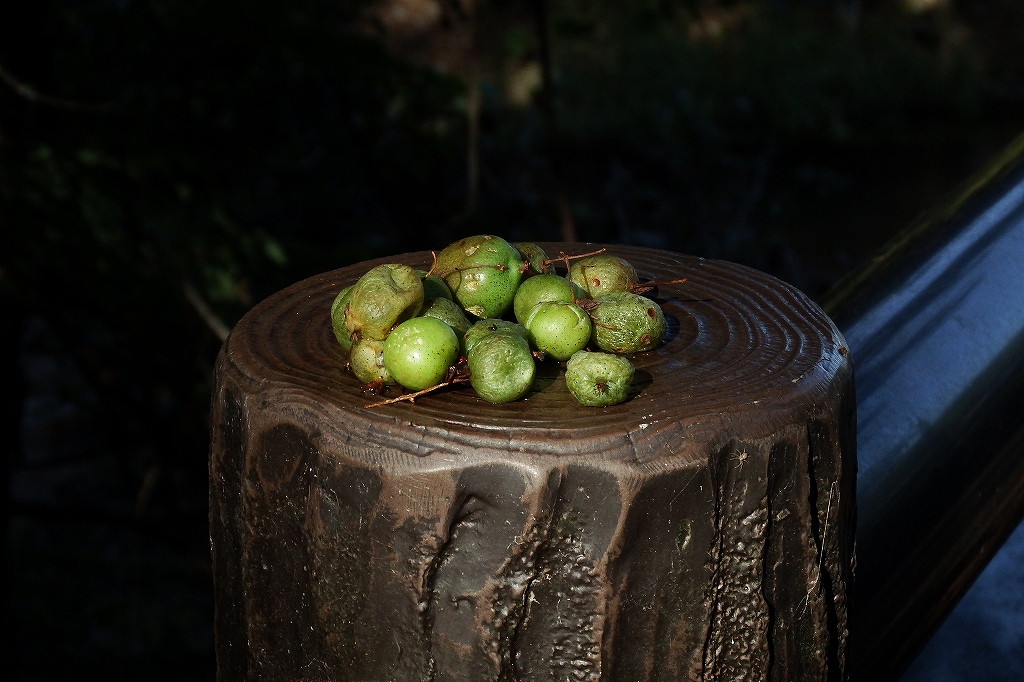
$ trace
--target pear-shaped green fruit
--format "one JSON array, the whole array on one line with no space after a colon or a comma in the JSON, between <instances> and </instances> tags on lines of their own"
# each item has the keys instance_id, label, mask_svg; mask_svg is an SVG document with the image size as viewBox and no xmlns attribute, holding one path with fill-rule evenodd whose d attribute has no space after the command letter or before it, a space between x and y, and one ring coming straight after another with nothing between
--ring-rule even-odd
<instances>
[{"instance_id":1,"label":"pear-shaped green fruit","mask_svg":"<svg viewBox=\"0 0 1024 682\"><path fill-rule=\"evenodd\" d=\"M600 407L617 404L626 400L634 373L634 367L627 358L607 353L589 352L581 350L572 355L566 365L565 380L567 386L574 397L583 405Z\"/></svg>"},{"instance_id":2,"label":"pear-shaped green fruit","mask_svg":"<svg viewBox=\"0 0 1024 682\"><path fill-rule=\"evenodd\" d=\"M523 274L525 279L534 275L550 273L552 270L551 266L545 264L547 257L544 251L540 247L535 244L526 242L517 242L512 245L518 250L522 257L526 268Z\"/></svg>"},{"instance_id":3,"label":"pear-shaped green fruit","mask_svg":"<svg viewBox=\"0 0 1024 682\"><path fill-rule=\"evenodd\" d=\"M638 282L638 276L633 266L622 258L608 254L598 254L574 262L570 268L569 279L585 293L587 298L596 299L607 294L620 291L630 291L632 286Z\"/></svg>"},{"instance_id":4,"label":"pear-shaped green fruit","mask_svg":"<svg viewBox=\"0 0 1024 682\"><path fill-rule=\"evenodd\" d=\"M463 336L463 353L468 355L469 351L475 343L491 334L498 334L515 336L526 340L526 329L519 324L499 319L484 319L478 321L471 326Z\"/></svg>"},{"instance_id":5,"label":"pear-shaped green fruit","mask_svg":"<svg viewBox=\"0 0 1024 682\"><path fill-rule=\"evenodd\" d=\"M557 301L542 301L531 309L524 324L527 331L527 339L533 347L558 361L565 361L576 352L584 348L590 340L592 328L591 320L587 313L575 304Z\"/></svg>"},{"instance_id":6,"label":"pear-shaped green fruit","mask_svg":"<svg viewBox=\"0 0 1024 682\"><path fill-rule=\"evenodd\" d=\"M501 316L511 305L522 276L522 257L512 245L499 237L488 235L479 235L462 239L448 246L438 254L434 270L443 278L450 288L455 299L467 313L477 318L492 318Z\"/></svg>"},{"instance_id":7,"label":"pear-shaped green fruit","mask_svg":"<svg viewBox=\"0 0 1024 682\"><path fill-rule=\"evenodd\" d=\"M332 302L331 313L332 326L335 337L341 346L344 352L348 353L351 349L352 344L351 335L346 326L347 313L347 309L353 286L348 286L341 290Z\"/></svg>"},{"instance_id":8,"label":"pear-shaped green fruit","mask_svg":"<svg viewBox=\"0 0 1024 682\"><path fill-rule=\"evenodd\" d=\"M383 357L384 341L370 338L363 338L353 344L349 358L350 367L359 381L366 383L382 382L386 384L394 384L395 380L386 369Z\"/></svg>"},{"instance_id":9,"label":"pear-shaped green fruit","mask_svg":"<svg viewBox=\"0 0 1024 682\"><path fill-rule=\"evenodd\" d=\"M645 297L628 292L616 292L595 299L598 305L590 311L593 322L592 343L602 350L614 353L631 353L651 350L659 345L665 333L665 318L662 310L657 303Z\"/></svg>"},{"instance_id":10,"label":"pear-shaped green fruit","mask_svg":"<svg viewBox=\"0 0 1024 682\"><path fill-rule=\"evenodd\" d=\"M447 324L433 317L417 317L400 323L385 339L383 347L383 361L387 370L397 383L410 390L419 391L441 383L445 378L451 365L457 360L459 352L459 340L455 333Z\"/></svg>"},{"instance_id":11,"label":"pear-shaped green fruit","mask_svg":"<svg viewBox=\"0 0 1024 682\"><path fill-rule=\"evenodd\" d=\"M424 299L424 290L420 277L413 268L400 264L385 264L373 268L362 276L354 286L350 296L346 318L346 327L354 339L369 338L383 340L395 325L418 314Z\"/></svg>"},{"instance_id":12,"label":"pear-shaped green fruit","mask_svg":"<svg viewBox=\"0 0 1024 682\"><path fill-rule=\"evenodd\" d=\"M551 274L539 274L524 280L520 285L514 297L513 309L516 319L524 325L527 314L537 303L544 301L557 301L571 303L579 298L583 298L582 292L566 278Z\"/></svg>"},{"instance_id":13,"label":"pear-shaped green fruit","mask_svg":"<svg viewBox=\"0 0 1024 682\"><path fill-rule=\"evenodd\" d=\"M467 362L470 373L470 383L480 397L492 403L502 403L518 399L527 393L533 381L536 369L535 362L528 344L522 337L513 334L489 333L478 340L468 353Z\"/></svg>"},{"instance_id":14,"label":"pear-shaped green fruit","mask_svg":"<svg viewBox=\"0 0 1024 682\"><path fill-rule=\"evenodd\" d=\"M421 316L431 317L439 320L450 326L457 336L461 339L472 324L458 304L450 300L442 298L436 298L425 303L425 306L421 312Z\"/></svg>"}]
</instances>

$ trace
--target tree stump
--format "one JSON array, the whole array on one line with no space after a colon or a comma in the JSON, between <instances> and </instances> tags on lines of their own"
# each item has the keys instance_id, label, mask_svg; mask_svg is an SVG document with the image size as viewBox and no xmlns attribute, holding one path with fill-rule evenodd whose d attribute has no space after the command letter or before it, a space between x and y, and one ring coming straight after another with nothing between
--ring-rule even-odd
<instances>
[{"instance_id":1,"label":"tree stump","mask_svg":"<svg viewBox=\"0 0 1024 682\"><path fill-rule=\"evenodd\" d=\"M825 314L797 290L762 273L738 265L640 248L608 246L650 280L688 279L655 292L669 323L662 347L636 356L635 394L627 403L605 408L583 408L570 396L558 364L545 363L526 399L497 405L484 402L467 386L371 409L333 337L328 310L337 292L373 266L387 261L429 267L430 253L407 254L340 269L297 283L260 303L234 328L219 357L212 418L211 525L216 601L215 627L219 682L320 680L361 682L484 681L842 680L846 678L847 597L852 577L855 469L852 373L843 338ZM546 244L547 252L592 250L589 245Z\"/></svg>"}]
</instances>

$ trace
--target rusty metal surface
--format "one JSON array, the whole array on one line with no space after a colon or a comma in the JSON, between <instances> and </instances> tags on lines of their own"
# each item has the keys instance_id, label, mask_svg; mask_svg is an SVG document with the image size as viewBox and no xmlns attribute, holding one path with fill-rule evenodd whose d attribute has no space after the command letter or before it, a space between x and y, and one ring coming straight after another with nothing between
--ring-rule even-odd
<instances>
[{"instance_id":1,"label":"rusty metal surface","mask_svg":"<svg viewBox=\"0 0 1024 682\"><path fill-rule=\"evenodd\" d=\"M1024 515L1024 304L1024 140L1020 138L946 206L908 229L874 260L831 293L824 305L848 340L854 358L858 399L858 565L851 665L855 682L895 680Z\"/></svg>"}]
</instances>

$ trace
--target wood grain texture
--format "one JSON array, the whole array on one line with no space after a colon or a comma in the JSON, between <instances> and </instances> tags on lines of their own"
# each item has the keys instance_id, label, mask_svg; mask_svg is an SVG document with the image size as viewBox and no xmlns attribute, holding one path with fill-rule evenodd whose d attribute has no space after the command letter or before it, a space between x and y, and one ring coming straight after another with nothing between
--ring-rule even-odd
<instances>
[{"instance_id":1,"label":"wood grain texture","mask_svg":"<svg viewBox=\"0 0 1024 682\"><path fill-rule=\"evenodd\" d=\"M656 292L670 329L660 348L630 357L637 369L636 393L627 403L605 408L582 408L569 394L557 364L546 365L526 399L499 405L485 403L466 386L371 410L333 337L328 312L336 293L378 262L428 266L429 253L408 254L325 273L285 289L254 308L234 329L218 359L211 456L211 526L217 605L218 680L486 681L845 680L847 595L852 574L855 470L852 375L843 339L829 319L800 292L764 274L737 265L633 247L608 246L648 279L689 279ZM544 244L549 255L568 245Z\"/></svg>"}]
</instances>

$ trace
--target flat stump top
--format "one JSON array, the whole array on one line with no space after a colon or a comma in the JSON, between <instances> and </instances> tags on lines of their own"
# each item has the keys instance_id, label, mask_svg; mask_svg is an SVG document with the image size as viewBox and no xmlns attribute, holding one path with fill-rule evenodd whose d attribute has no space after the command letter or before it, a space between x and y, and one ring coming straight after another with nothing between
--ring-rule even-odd
<instances>
[{"instance_id":1,"label":"flat stump top","mask_svg":"<svg viewBox=\"0 0 1024 682\"><path fill-rule=\"evenodd\" d=\"M346 430L373 439L376 433L393 445L397 433L408 432L411 450L422 454L464 446L551 455L596 455L642 461L666 455L665 438L699 439L718 431L725 420L752 428L749 438L817 408L835 388L836 377L848 373L845 342L829 318L800 291L765 274L740 265L637 247L608 245L607 252L625 258L635 266L642 281L686 278L685 283L662 286L648 294L662 306L668 323L665 339L656 350L627 356L637 369L632 397L625 403L600 409L579 405L565 387L563 369L553 362L539 362L534 388L522 399L504 404L488 404L466 385L444 389L409 402L365 408L377 399L365 393L355 376L345 369L346 357L333 336L329 309L337 293L375 265L394 261L425 269L431 264L430 252L404 254L343 268L307 279L275 294L254 308L236 327L226 345L227 361L237 373L257 383L266 397L281 392L316 403L346 424ZM542 244L548 254L592 251L596 244Z\"/></svg>"}]
</instances>

